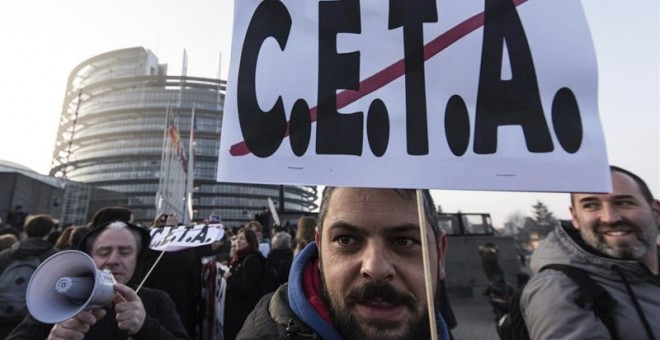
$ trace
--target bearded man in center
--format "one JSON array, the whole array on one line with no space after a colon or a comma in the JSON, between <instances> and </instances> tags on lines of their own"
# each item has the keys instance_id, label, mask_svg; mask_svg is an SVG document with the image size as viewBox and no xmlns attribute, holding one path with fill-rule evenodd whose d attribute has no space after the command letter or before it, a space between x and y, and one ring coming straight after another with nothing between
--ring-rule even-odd
<instances>
[{"instance_id":1,"label":"bearded man in center","mask_svg":"<svg viewBox=\"0 0 660 340\"><path fill-rule=\"evenodd\" d=\"M431 278L436 310L432 314L440 340L449 339L449 331L439 311L438 294L438 282L444 278L444 256L446 248L446 235L439 229L435 207L428 189L422 192L426 223L426 229L421 231L415 190L335 187L326 187L323 193L315 239L294 260L288 281L274 292L262 298L245 322L237 339L381 339L431 339L423 263L422 231L426 233L431 267Z\"/></svg>"}]
</instances>

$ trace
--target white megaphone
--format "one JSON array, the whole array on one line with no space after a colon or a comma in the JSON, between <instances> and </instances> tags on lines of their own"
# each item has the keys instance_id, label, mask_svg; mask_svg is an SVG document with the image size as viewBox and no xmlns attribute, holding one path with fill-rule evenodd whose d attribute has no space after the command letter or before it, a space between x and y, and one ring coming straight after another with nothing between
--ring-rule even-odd
<instances>
[{"instance_id":1,"label":"white megaphone","mask_svg":"<svg viewBox=\"0 0 660 340\"><path fill-rule=\"evenodd\" d=\"M104 270L98 270L92 258L85 253L77 250L68 250L56 253L41 263L32 276L29 282L26 294L26 305L31 315L41 322L50 324L59 323L72 317L82 311L101 308L109 304L115 296L113 285L115 281L110 271Z\"/></svg>"}]
</instances>

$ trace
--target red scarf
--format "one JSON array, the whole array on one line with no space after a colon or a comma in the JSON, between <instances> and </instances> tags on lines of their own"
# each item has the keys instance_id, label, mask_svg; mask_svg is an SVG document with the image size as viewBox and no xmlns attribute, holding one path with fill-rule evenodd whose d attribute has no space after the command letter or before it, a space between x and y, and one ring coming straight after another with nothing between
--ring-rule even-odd
<instances>
[{"instance_id":1,"label":"red scarf","mask_svg":"<svg viewBox=\"0 0 660 340\"><path fill-rule=\"evenodd\" d=\"M320 295L321 288L320 287L320 280L319 261L318 257L307 263L304 269L303 278L303 285L305 293L309 303L316 311L328 324L332 324L332 323L328 309Z\"/></svg>"},{"instance_id":2,"label":"red scarf","mask_svg":"<svg viewBox=\"0 0 660 340\"><path fill-rule=\"evenodd\" d=\"M234 255L231 259L229 265L230 268L235 268L239 263L242 258L247 254L253 252L253 251L250 247L246 247L244 248L236 251Z\"/></svg>"}]
</instances>

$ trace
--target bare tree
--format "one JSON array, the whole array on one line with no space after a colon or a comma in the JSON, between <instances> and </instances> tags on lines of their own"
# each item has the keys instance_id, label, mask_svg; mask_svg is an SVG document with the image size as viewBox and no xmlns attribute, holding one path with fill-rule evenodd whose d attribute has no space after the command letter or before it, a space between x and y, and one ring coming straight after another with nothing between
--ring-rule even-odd
<instances>
[{"instance_id":1,"label":"bare tree","mask_svg":"<svg viewBox=\"0 0 660 340\"><path fill-rule=\"evenodd\" d=\"M532 206L533 210L534 218L535 222L540 226L547 227L554 226L556 219L553 214L543 202L537 200L537 203Z\"/></svg>"},{"instance_id":2,"label":"bare tree","mask_svg":"<svg viewBox=\"0 0 660 340\"><path fill-rule=\"evenodd\" d=\"M514 235L518 234L519 230L523 228L525 222L526 216L520 210L516 210L516 211L508 215L505 221L504 226L504 235Z\"/></svg>"}]
</instances>

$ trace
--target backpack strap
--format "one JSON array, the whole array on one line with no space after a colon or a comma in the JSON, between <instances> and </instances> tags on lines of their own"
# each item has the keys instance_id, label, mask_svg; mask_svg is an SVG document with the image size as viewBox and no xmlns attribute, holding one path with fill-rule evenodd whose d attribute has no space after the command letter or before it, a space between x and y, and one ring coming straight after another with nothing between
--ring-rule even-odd
<instances>
[{"instance_id":1,"label":"backpack strap","mask_svg":"<svg viewBox=\"0 0 660 340\"><path fill-rule=\"evenodd\" d=\"M618 273L622 280L635 309L649 337L649 339L655 339L653 332L647 319L634 293L626 276L622 271L617 265L613 265L612 268L614 270Z\"/></svg>"},{"instance_id":2,"label":"backpack strap","mask_svg":"<svg viewBox=\"0 0 660 340\"><path fill-rule=\"evenodd\" d=\"M613 340L619 340L612 314L612 310L617 306L617 301L611 297L609 293L591 278L587 272L574 266L558 264L550 264L543 267L541 270L550 269L560 271L577 283L579 288L580 294L575 301L579 306L584 307L591 304L596 315L605 325Z\"/></svg>"}]
</instances>

